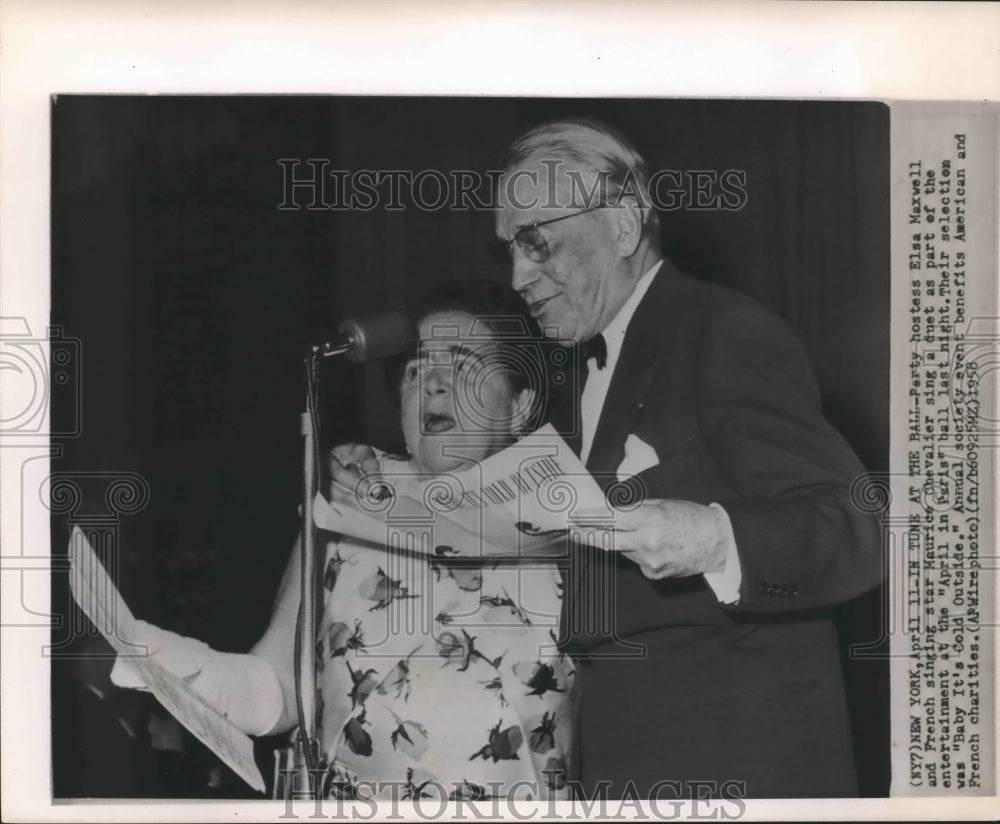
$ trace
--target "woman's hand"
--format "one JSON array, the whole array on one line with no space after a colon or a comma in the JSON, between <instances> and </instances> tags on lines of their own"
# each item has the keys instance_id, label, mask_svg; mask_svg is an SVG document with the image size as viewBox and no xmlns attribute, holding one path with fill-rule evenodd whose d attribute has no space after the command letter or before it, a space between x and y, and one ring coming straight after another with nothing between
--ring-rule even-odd
<instances>
[{"instance_id":1,"label":"woman's hand","mask_svg":"<svg viewBox=\"0 0 1000 824\"><path fill-rule=\"evenodd\" d=\"M377 499L387 490L380 473L380 469L376 454L370 446L359 444L341 444L329 451L328 469L331 481L327 486L329 500L355 507L362 507L365 500L374 495Z\"/></svg>"},{"instance_id":2,"label":"woman's hand","mask_svg":"<svg viewBox=\"0 0 1000 824\"><path fill-rule=\"evenodd\" d=\"M187 681L201 671L212 651L207 645L197 639L182 636L141 620L134 622L134 634L126 640L135 646L145 648L145 655L171 674ZM148 689L129 657L118 655L111 673L111 682L120 687L144 690Z\"/></svg>"},{"instance_id":3,"label":"woman's hand","mask_svg":"<svg viewBox=\"0 0 1000 824\"><path fill-rule=\"evenodd\" d=\"M273 730L283 715L285 701L281 684L274 667L267 659L256 655L218 652L199 640L177 634L140 620L135 622L134 632L128 640L140 647L145 647L145 654L157 665L179 679L206 704L247 734L258 736ZM136 689L148 689L130 657L117 656L110 678L117 686Z\"/></svg>"}]
</instances>

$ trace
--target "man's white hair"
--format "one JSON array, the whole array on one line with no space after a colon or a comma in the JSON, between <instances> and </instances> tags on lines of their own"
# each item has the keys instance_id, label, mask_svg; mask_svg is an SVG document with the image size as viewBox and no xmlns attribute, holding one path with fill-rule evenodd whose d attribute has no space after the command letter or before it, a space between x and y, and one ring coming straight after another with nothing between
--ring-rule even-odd
<instances>
[{"instance_id":1,"label":"man's white hair","mask_svg":"<svg viewBox=\"0 0 1000 824\"><path fill-rule=\"evenodd\" d=\"M628 140L614 128L600 122L583 119L567 119L547 122L531 128L513 141L501 164L506 175L531 163L558 164L560 169L577 175L590 173L596 176L597 187L589 190L583 184L573 193L586 195L593 191L604 205L616 205L627 197L634 197L644 212L645 233L656 239L659 231L659 220L651 201L648 185L648 170L645 160ZM577 204L592 207L596 202Z\"/></svg>"}]
</instances>

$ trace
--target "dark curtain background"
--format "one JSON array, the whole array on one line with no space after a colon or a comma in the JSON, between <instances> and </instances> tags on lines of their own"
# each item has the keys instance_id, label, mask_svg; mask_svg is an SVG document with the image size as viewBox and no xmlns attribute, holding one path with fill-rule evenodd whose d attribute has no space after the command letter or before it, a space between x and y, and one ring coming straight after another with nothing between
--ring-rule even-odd
<instances>
[{"instance_id":1,"label":"dark curtain background","mask_svg":"<svg viewBox=\"0 0 1000 824\"><path fill-rule=\"evenodd\" d=\"M284 171L278 159L327 158L330 170L492 170L514 132L544 119L563 115L596 117L614 124L633 139L654 170L743 170L748 200L740 211L672 211L663 215L665 248L684 270L748 293L780 314L802 338L817 372L829 417L872 471L887 471L889 354L888 109L881 104L759 101L61 96L52 104L52 322L80 341L79 413L69 401L53 407L54 422L79 414L80 437L64 439L52 471L138 472L151 487L148 505L118 522L121 590L138 615L226 650L245 650L261 633L298 524L302 347L309 337L351 315L409 302L440 280L458 276L507 277L486 251L494 217L484 210L310 210L308 192L297 193L303 208L282 210ZM877 592L843 608L841 625L863 793L885 794L888 784L888 685L886 664L872 654L848 656L849 646L878 642L881 602ZM324 443L356 440L398 447L395 416L378 367L331 363L324 369ZM64 547L66 518L53 521L54 542ZM67 603L63 586L56 580L54 606ZM68 733L55 724L55 746Z\"/></svg>"}]
</instances>

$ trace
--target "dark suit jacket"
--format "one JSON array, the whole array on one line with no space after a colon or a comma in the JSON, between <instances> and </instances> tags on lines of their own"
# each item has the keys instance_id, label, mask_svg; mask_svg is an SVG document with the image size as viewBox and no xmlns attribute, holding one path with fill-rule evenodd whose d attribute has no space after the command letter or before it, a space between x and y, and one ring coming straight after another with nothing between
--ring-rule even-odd
<instances>
[{"instance_id":1,"label":"dark suit jacket","mask_svg":"<svg viewBox=\"0 0 1000 824\"><path fill-rule=\"evenodd\" d=\"M881 576L880 531L877 521L851 504L850 486L864 470L850 448L822 417L818 390L803 348L782 322L744 295L687 277L666 260L631 320L586 465L614 500L632 495L722 504L731 519L742 569L741 598L734 607L722 607L701 576L650 582L628 559L598 550L576 552L567 575L563 636L584 663L578 668L581 775L587 793L609 780L612 794L628 794L627 781L642 795L692 793L691 781L714 782L715 794L740 793L755 797L850 795L857 791L834 624L829 608L875 587ZM654 448L660 462L623 487L614 478L630 433Z\"/></svg>"}]
</instances>

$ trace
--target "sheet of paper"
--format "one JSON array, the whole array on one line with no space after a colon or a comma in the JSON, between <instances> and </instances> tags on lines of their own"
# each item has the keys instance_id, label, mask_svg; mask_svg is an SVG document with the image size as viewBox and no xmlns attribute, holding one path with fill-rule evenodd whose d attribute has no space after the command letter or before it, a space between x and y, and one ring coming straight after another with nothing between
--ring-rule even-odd
<instances>
[{"instance_id":1,"label":"sheet of paper","mask_svg":"<svg viewBox=\"0 0 1000 824\"><path fill-rule=\"evenodd\" d=\"M265 784L254 759L252 740L193 693L185 683L155 663L153 659L143 654L143 648L135 643L135 619L83 532L75 526L70 539L70 583L73 596L83 611L120 655L128 655L151 692L174 717L252 787L261 792L265 792Z\"/></svg>"},{"instance_id":2,"label":"sheet of paper","mask_svg":"<svg viewBox=\"0 0 1000 824\"><path fill-rule=\"evenodd\" d=\"M314 520L318 528L389 546L397 545L446 557L473 557L533 560L566 557L569 517L583 512L606 511L609 519L613 517L601 488L553 428L547 425L490 458L462 472L444 474L427 481L418 481L412 476L386 477L395 494L389 503L373 505L368 512L339 503L331 504L318 495L314 507Z\"/></svg>"}]
</instances>

